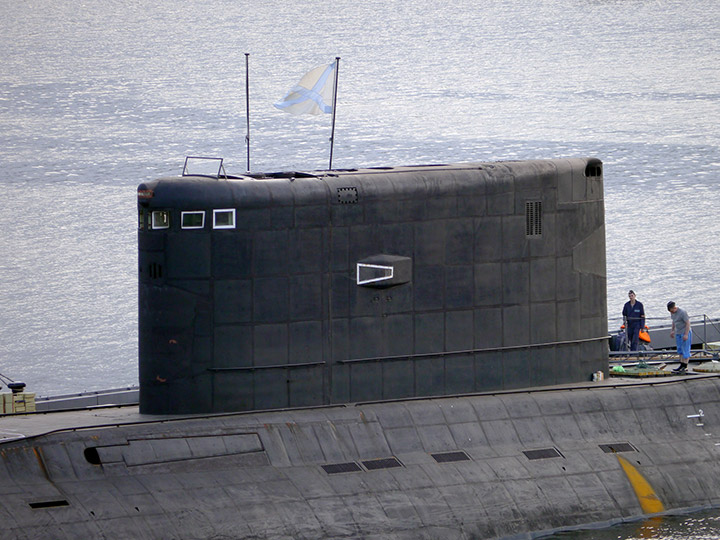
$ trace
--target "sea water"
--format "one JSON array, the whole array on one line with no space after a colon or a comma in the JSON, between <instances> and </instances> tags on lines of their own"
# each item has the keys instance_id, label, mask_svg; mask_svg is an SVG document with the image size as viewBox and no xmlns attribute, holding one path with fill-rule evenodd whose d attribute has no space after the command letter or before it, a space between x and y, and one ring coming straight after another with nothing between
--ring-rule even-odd
<instances>
[{"instance_id":1,"label":"sea water","mask_svg":"<svg viewBox=\"0 0 720 540\"><path fill-rule=\"evenodd\" d=\"M547 536L542 536L543 540L643 540L647 539L662 540L717 540L720 536L720 511L716 509L706 509L684 514L674 514L663 516L655 516L647 519L635 520L622 523L610 527L561 532Z\"/></svg>"},{"instance_id":2,"label":"sea water","mask_svg":"<svg viewBox=\"0 0 720 540\"><path fill-rule=\"evenodd\" d=\"M252 171L310 170L328 167L330 117L294 117L272 107L309 69L341 56L333 165L337 168L494 160L594 156L604 160L609 319L613 331L630 288L636 291L652 326L667 322L666 302L672 299L696 318L720 315L718 278L720 178L720 8L716 0L504 0L440 2L436 0L292 1L201 0L140 2L136 0L27 0L4 3L0 34L0 375L27 382L29 389L43 395L137 385L137 321L136 186L146 180L180 173L185 155L224 157L228 173L246 171L245 53L249 53L250 159Z\"/></svg>"}]
</instances>

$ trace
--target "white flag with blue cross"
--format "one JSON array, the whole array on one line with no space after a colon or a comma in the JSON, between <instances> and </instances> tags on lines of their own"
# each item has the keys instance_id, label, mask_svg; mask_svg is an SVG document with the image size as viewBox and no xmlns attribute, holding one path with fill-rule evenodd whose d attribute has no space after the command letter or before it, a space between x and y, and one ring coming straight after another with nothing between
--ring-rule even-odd
<instances>
[{"instance_id":1,"label":"white flag with blue cross","mask_svg":"<svg viewBox=\"0 0 720 540\"><path fill-rule=\"evenodd\" d=\"M282 111L293 114L311 114L316 115L324 113L332 114L337 60L330 64L316 67L303 76L299 83L290 90L283 99L273 105Z\"/></svg>"}]
</instances>

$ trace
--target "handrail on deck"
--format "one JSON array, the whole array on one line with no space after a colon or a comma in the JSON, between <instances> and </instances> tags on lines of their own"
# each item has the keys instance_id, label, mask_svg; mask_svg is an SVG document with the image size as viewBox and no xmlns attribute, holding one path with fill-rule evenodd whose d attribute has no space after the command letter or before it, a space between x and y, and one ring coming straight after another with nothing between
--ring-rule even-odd
<instances>
[{"instance_id":1,"label":"handrail on deck","mask_svg":"<svg viewBox=\"0 0 720 540\"><path fill-rule=\"evenodd\" d=\"M628 361L632 358L637 358L638 362L642 357L649 358L678 357L678 353L674 350L667 349L665 350L650 350L628 351L611 351L609 354L609 362L619 362ZM720 360L720 350L709 350L704 348L702 349L691 349L691 358L696 357L703 357L701 359Z\"/></svg>"},{"instance_id":2,"label":"handrail on deck","mask_svg":"<svg viewBox=\"0 0 720 540\"><path fill-rule=\"evenodd\" d=\"M693 319L699 320L702 317L702 334L698 331L693 334L700 339L704 349L706 349L708 345L708 326L714 329L720 335L720 318L716 317L712 318L705 314L690 317L691 323L691 329L693 325ZM669 329L671 325L666 323L652 329L654 331L667 327ZM655 320L662 320L667 321L667 318L654 317L656 318L646 318L646 321ZM622 319L617 318L609 319L609 323L615 321L619 321L621 325L623 324ZM610 333L614 332L614 330L608 332ZM617 351L621 353L625 351ZM695 323L696 327L697 329L697 323Z\"/></svg>"}]
</instances>

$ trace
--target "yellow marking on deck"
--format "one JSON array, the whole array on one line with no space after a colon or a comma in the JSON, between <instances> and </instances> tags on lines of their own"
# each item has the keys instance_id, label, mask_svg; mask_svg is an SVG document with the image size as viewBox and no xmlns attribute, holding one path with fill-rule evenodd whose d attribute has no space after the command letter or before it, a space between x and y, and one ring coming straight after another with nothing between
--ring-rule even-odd
<instances>
[{"instance_id":1,"label":"yellow marking on deck","mask_svg":"<svg viewBox=\"0 0 720 540\"><path fill-rule=\"evenodd\" d=\"M664 506L650 484L632 464L620 455L615 455L629 480L644 513L656 513L664 511Z\"/></svg>"}]
</instances>

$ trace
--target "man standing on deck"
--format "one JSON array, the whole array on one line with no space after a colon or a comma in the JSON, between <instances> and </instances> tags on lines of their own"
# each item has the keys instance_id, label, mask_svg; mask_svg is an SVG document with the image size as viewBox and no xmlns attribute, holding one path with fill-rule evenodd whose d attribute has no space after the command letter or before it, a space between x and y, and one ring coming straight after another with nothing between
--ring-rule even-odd
<instances>
[{"instance_id":1,"label":"man standing on deck","mask_svg":"<svg viewBox=\"0 0 720 540\"><path fill-rule=\"evenodd\" d=\"M625 304L622 313L625 325L627 336L631 351L637 351L639 348L639 332L645 325L645 316L643 304L636 300L636 296L633 290L630 290L628 294L630 300Z\"/></svg>"},{"instance_id":2,"label":"man standing on deck","mask_svg":"<svg viewBox=\"0 0 720 540\"><path fill-rule=\"evenodd\" d=\"M681 357L679 366L672 371L676 373L682 373L687 369L689 362L691 342L692 342L692 334L689 317L685 310L676 306L675 302L671 301L667 305L667 310L671 313L672 327L670 337L675 337L678 355Z\"/></svg>"}]
</instances>

